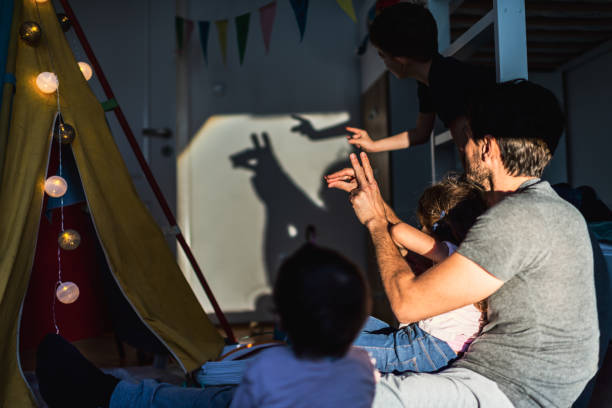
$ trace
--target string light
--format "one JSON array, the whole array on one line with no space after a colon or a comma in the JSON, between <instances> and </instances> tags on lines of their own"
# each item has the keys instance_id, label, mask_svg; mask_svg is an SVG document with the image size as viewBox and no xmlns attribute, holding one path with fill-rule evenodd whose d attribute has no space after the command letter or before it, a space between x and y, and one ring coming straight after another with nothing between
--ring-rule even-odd
<instances>
[{"instance_id":1,"label":"string light","mask_svg":"<svg viewBox=\"0 0 612 408\"><path fill-rule=\"evenodd\" d=\"M59 138L60 142L63 144L67 144L71 143L74 139L76 134L74 128L70 125L66 123L60 122L58 126L58 130L55 137Z\"/></svg>"},{"instance_id":2,"label":"string light","mask_svg":"<svg viewBox=\"0 0 612 408\"><path fill-rule=\"evenodd\" d=\"M84 77L87 81L91 79L93 72L92 73L92 68L85 62L81 62L83 61L79 62L78 63L79 67Z\"/></svg>"},{"instance_id":3,"label":"string light","mask_svg":"<svg viewBox=\"0 0 612 408\"><path fill-rule=\"evenodd\" d=\"M25 21L21 26L19 31L20 37L24 42L31 46L36 46L40 42L42 31L40 26L35 22L29 21Z\"/></svg>"},{"instance_id":4,"label":"string light","mask_svg":"<svg viewBox=\"0 0 612 408\"><path fill-rule=\"evenodd\" d=\"M66 281L68 282L63 282L57 287L56 292L56 296L59 301L64 304L70 304L76 301L79 297L80 291L77 285L73 282Z\"/></svg>"},{"instance_id":5,"label":"string light","mask_svg":"<svg viewBox=\"0 0 612 408\"><path fill-rule=\"evenodd\" d=\"M67 230L63 231L59 234L58 239L58 243L61 248L65 250L73 250L77 248L80 244L81 240L81 236L77 231L72 229Z\"/></svg>"},{"instance_id":6,"label":"string light","mask_svg":"<svg viewBox=\"0 0 612 408\"><path fill-rule=\"evenodd\" d=\"M63 31L66 32L71 28L71 22L69 18L66 14L62 13L58 13L57 16L58 20Z\"/></svg>"},{"instance_id":7,"label":"string light","mask_svg":"<svg viewBox=\"0 0 612 408\"><path fill-rule=\"evenodd\" d=\"M68 187L66 180L60 176L52 176L46 179L44 189L46 193L50 196L55 198L62 197L66 192Z\"/></svg>"},{"instance_id":8,"label":"string light","mask_svg":"<svg viewBox=\"0 0 612 408\"><path fill-rule=\"evenodd\" d=\"M36 80L36 84L40 91L46 94L50 94L54 92L58 89L59 83L57 76L51 72L43 72L38 75Z\"/></svg>"}]
</instances>

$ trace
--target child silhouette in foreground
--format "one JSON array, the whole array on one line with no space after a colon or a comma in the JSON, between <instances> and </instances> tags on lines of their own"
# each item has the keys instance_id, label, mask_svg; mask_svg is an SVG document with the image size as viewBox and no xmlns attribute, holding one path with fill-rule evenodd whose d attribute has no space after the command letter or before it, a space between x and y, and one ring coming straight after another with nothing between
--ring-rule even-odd
<instances>
[{"instance_id":1,"label":"child silhouette in foreground","mask_svg":"<svg viewBox=\"0 0 612 408\"><path fill-rule=\"evenodd\" d=\"M354 265L336 252L307 244L284 262L279 271L274 290L274 299L282 327L287 334L291 346L274 347L260 352L249 365L238 388L220 393L212 388L185 388L146 380L136 385L105 374L82 356L77 349L61 337L54 334L47 335L38 348L36 373L39 381L41 393L50 408L127 407L167 407L180 408L211 407L227 407L232 396L231 407L370 407L374 397L375 371L367 351L350 346L362 327L369 312L369 292L364 278Z\"/></svg>"},{"instance_id":2,"label":"child silhouette in foreground","mask_svg":"<svg viewBox=\"0 0 612 408\"><path fill-rule=\"evenodd\" d=\"M445 367L467 349L469 345L479 333L486 318L486 301L475 305L471 305L395 329L371 316L354 344L367 350L376 361L376 369L385 373L410 371L421 372L433 372ZM408 250L438 263L445 259L454 252L478 217L487 209L479 187L453 174L425 190L418 202L417 214L422 230L401 222L390 227L392 238L401 251Z\"/></svg>"}]
</instances>

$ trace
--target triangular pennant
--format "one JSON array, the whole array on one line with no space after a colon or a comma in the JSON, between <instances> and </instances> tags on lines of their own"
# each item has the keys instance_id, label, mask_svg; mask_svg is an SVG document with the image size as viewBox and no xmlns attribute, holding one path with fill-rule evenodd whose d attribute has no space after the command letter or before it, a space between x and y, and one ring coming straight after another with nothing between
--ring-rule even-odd
<instances>
[{"instance_id":1,"label":"triangular pennant","mask_svg":"<svg viewBox=\"0 0 612 408\"><path fill-rule=\"evenodd\" d=\"M181 51L183 47L183 40L184 24L184 20L181 16L176 16L175 19L175 25L177 40L177 46L179 51Z\"/></svg>"},{"instance_id":2,"label":"triangular pennant","mask_svg":"<svg viewBox=\"0 0 612 408\"><path fill-rule=\"evenodd\" d=\"M290 0L298 25L300 32L300 41L302 41L304 35L307 17L308 4L308 0Z\"/></svg>"},{"instance_id":3,"label":"triangular pennant","mask_svg":"<svg viewBox=\"0 0 612 408\"><path fill-rule=\"evenodd\" d=\"M246 13L235 18L238 46L240 60L240 64L242 65L244 58L248 36L249 27L250 21L250 13Z\"/></svg>"},{"instance_id":4,"label":"triangular pennant","mask_svg":"<svg viewBox=\"0 0 612 408\"><path fill-rule=\"evenodd\" d=\"M199 33L202 50L204 60L207 65L207 50L209 30L210 26L210 22L206 21L201 21L198 23L199 29Z\"/></svg>"},{"instance_id":5,"label":"triangular pennant","mask_svg":"<svg viewBox=\"0 0 612 408\"><path fill-rule=\"evenodd\" d=\"M227 59L227 33L228 19L224 20L216 21L215 24L217 28L219 43L222 55L224 65L226 65Z\"/></svg>"},{"instance_id":6,"label":"triangular pennant","mask_svg":"<svg viewBox=\"0 0 612 408\"><path fill-rule=\"evenodd\" d=\"M193 21L188 19L184 19L185 21L185 46L189 45L194 26L194 22Z\"/></svg>"},{"instance_id":7,"label":"triangular pennant","mask_svg":"<svg viewBox=\"0 0 612 408\"><path fill-rule=\"evenodd\" d=\"M353 0L336 0L339 5L346 14L355 22L357 21L354 8L353 5Z\"/></svg>"},{"instance_id":8,"label":"triangular pennant","mask_svg":"<svg viewBox=\"0 0 612 408\"><path fill-rule=\"evenodd\" d=\"M273 2L264 6L259 9L260 15L260 22L263 35L264 43L266 51L268 55L271 36L272 29L275 17L276 11L276 1Z\"/></svg>"}]
</instances>

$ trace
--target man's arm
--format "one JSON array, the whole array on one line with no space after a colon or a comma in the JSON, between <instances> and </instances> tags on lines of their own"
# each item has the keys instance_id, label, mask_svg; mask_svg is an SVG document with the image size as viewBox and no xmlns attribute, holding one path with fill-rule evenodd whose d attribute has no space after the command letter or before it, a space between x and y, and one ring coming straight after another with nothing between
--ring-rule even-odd
<instances>
[{"instance_id":1,"label":"man's arm","mask_svg":"<svg viewBox=\"0 0 612 408\"><path fill-rule=\"evenodd\" d=\"M403 323L410 323L453 310L463 306L477 302L489 296L502 286L504 282L492 275L478 265L461 255L456 253L438 265L417 276L413 272L408 264L401 257L390 236L384 209L383 201L366 154L361 153L362 167L355 154L350 155L358 186L350 195L354 210L359 220L368 228L374 244L382 281L393 311L399 321Z\"/></svg>"}]
</instances>

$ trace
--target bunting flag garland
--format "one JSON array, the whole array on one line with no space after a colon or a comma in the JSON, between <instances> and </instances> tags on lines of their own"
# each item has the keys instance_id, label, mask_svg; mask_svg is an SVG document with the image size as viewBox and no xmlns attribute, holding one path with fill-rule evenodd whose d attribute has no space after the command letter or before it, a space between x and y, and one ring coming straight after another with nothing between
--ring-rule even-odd
<instances>
[{"instance_id":1,"label":"bunting flag garland","mask_svg":"<svg viewBox=\"0 0 612 408\"><path fill-rule=\"evenodd\" d=\"M215 24L217 28L218 36L219 43L222 55L222 59L225 66L227 62L227 33L228 19L224 20L216 21Z\"/></svg>"},{"instance_id":2,"label":"bunting flag garland","mask_svg":"<svg viewBox=\"0 0 612 408\"><path fill-rule=\"evenodd\" d=\"M175 21L175 26L177 38L177 42L178 52L182 51L183 45L184 20L182 17L176 16Z\"/></svg>"},{"instance_id":3,"label":"bunting flag garland","mask_svg":"<svg viewBox=\"0 0 612 408\"><path fill-rule=\"evenodd\" d=\"M229 19L202 21L194 21L176 15L175 23L178 51L180 52L188 45L195 23L198 23L199 34L204 62L208 66L208 43L210 35L210 27L214 21L217 30L218 38L223 64L227 66L227 40ZM273 0L259 8L259 17L265 49L265 54L269 54L271 37L277 9L277 0ZM250 19L252 12L248 12L233 18L235 24L240 65L244 62L250 26ZM306 28L309 0L289 0L297 22L300 35L300 42L303 41ZM357 17L354 7L353 0L336 0L337 5L356 23ZM371 8L368 14L368 19L372 19L371 15L377 11L378 3L392 4L401 0L378 0L375 6ZM363 53L367 45L367 36L359 47L359 56Z\"/></svg>"},{"instance_id":4,"label":"bunting flag garland","mask_svg":"<svg viewBox=\"0 0 612 408\"><path fill-rule=\"evenodd\" d=\"M207 55L208 39L210 24L210 22L206 21L201 21L198 23L199 29L199 33L202 50L204 60L207 65Z\"/></svg>"},{"instance_id":5,"label":"bunting flag garland","mask_svg":"<svg viewBox=\"0 0 612 408\"><path fill-rule=\"evenodd\" d=\"M263 35L264 42L266 53L267 55L269 52L269 48L272 30L276 12L276 1L264 6L259 9L260 17L260 23Z\"/></svg>"},{"instance_id":6,"label":"bunting flag garland","mask_svg":"<svg viewBox=\"0 0 612 408\"><path fill-rule=\"evenodd\" d=\"M238 45L239 53L240 64L242 65L244 58L248 36L250 20L250 13L246 13L235 18L236 29Z\"/></svg>"},{"instance_id":7,"label":"bunting flag garland","mask_svg":"<svg viewBox=\"0 0 612 408\"><path fill-rule=\"evenodd\" d=\"M300 41L302 41L304 36L305 29L307 17L308 3L309 0L290 0L298 25L300 32Z\"/></svg>"},{"instance_id":8,"label":"bunting flag garland","mask_svg":"<svg viewBox=\"0 0 612 408\"><path fill-rule=\"evenodd\" d=\"M338 4L342 9L353 21L353 22L357 22L357 20L352 0L336 0Z\"/></svg>"}]
</instances>

